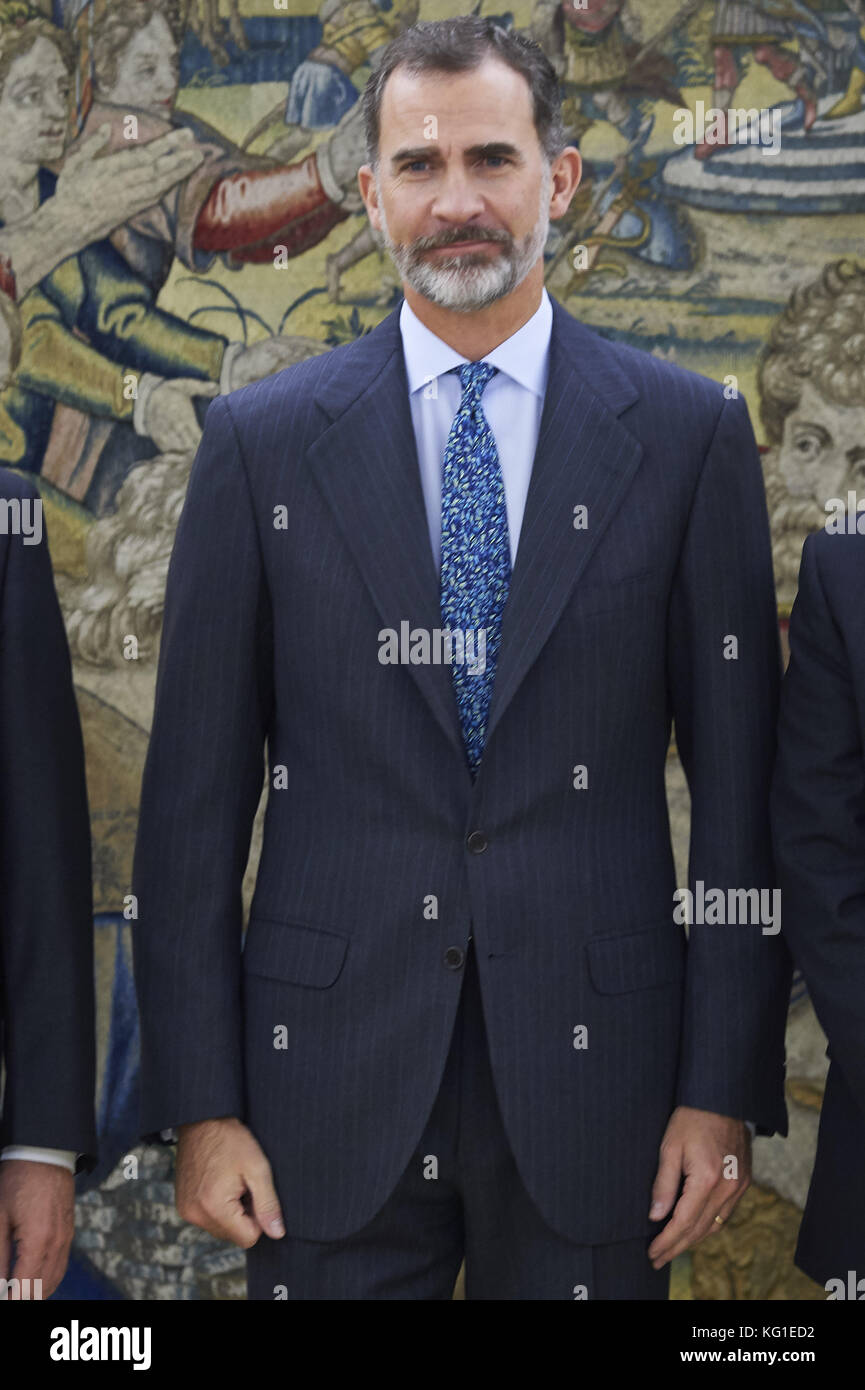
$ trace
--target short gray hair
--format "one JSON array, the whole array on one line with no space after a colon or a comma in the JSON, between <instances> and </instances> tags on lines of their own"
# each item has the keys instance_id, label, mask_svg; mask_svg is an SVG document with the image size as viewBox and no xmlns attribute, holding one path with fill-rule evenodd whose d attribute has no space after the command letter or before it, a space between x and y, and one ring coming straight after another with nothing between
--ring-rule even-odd
<instances>
[{"instance_id":1,"label":"short gray hair","mask_svg":"<svg viewBox=\"0 0 865 1390\"><path fill-rule=\"evenodd\" d=\"M567 145L561 117L561 94L557 77L551 63L539 45L523 34L507 30L490 20L473 15L444 20L418 23L404 30L386 46L364 89L362 103L368 162L375 167L379 156L380 112L385 83L397 67L403 67L412 75L429 72L459 73L474 70L488 57L495 57L525 77L532 96L534 122L541 147L548 162L556 158Z\"/></svg>"}]
</instances>

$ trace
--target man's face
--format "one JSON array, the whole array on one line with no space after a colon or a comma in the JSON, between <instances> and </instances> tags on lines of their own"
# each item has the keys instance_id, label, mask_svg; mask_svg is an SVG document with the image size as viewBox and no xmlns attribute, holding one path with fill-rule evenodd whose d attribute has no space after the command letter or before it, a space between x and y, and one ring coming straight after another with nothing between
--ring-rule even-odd
<instances>
[{"instance_id":1,"label":"man's face","mask_svg":"<svg viewBox=\"0 0 865 1390\"><path fill-rule=\"evenodd\" d=\"M384 89L380 119L379 164L373 190L366 188L365 198L372 225L381 232L403 281L436 305L469 313L495 302L518 286L543 254L551 216L562 216L572 195L572 188L561 207L551 198L552 174L540 146L534 124L530 89L522 75L492 57L470 72L455 74L433 72L414 75L399 67L391 74Z\"/></svg>"},{"instance_id":2,"label":"man's face","mask_svg":"<svg viewBox=\"0 0 865 1390\"><path fill-rule=\"evenodd\" d=\"M101 100L115 105L147 111L151 114L164 117L171 113L179 86L177 44L164 17L157 12L144 28L135 33L119 57L115 81L110 88L99 88L98 95Z\"/></svg>"},{"instance_id":3,"label":"man's face","mask_svg":"<svg viewBox=\"0 0 865 1390\"><path fill-rule=\"evenodd\" d=\"M798 407L786 417L779 457L779 470L790 493L793 497L810 498L823 510L829 498L845 498L849 488L862 494L865 481L865 406L840 406L826 401L811 383L805 382Z\"/></svg>"},{"instance_id":4,"label":"man's face","mask_svg":"<svg viewBox=\"0 0 865 1390\"><path fill-rule=\"evenodd\" d=\"M10 67L0 95L0 127L6 148L15 151L22 162L37 165L46 164L59 159L63 155L70 86L69 74L57 47L46 38L40 37L26 53L14 60Z\"/></svg>"}]
</instances>

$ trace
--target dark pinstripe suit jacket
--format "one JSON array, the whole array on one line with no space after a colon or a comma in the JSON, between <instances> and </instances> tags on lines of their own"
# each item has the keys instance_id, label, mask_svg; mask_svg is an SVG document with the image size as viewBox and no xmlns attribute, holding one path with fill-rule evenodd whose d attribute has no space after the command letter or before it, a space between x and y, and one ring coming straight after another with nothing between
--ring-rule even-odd
<instances>
[{"instance_id":1,"label":"dark pinstripe suit jacket","mask_svg":"<svg viewBox=\"0 0 865 1390\"><path fill-rule=\"evenodd\" d=\"M772 884L767 805L780 665L767 517L760 464L744 400L725 401L718 384L594 335L555 302L548 387L507 610L483 764L475 785L468 774L448 667L379 664L380 630L441 626L396 309L369 335L211 404L171 562L153 731L143 786L135 878L141 917L134 937L143 1031L143 1131L230 1113L245 1117L270 1156L291 1234L338 1239L365 1225L388 1197L419 1139L444 1067L463 972L446 968L446 950L475 936L494 1072L506 1127L528 1192L554 1228L583 1243L626 1239L644 1232L660 1137L677 1102L784 1129L783 1036L789 969L782 943L752 927L695 926L689 944L673 917L674 872L663 778L673 715L693 798L691 876L721 889ZM267 743L270 786L262 856L242 960L240 889ZM723 659L725 635L738 637L739 660ZM588 768L588 788L573 788L576 765ZM487 838L481 854L466 844L473 830ZM583 505L589 525L575 529L574 508ZM579 1025L586 1025L588 1047L574 1047Z\"/></svg>"},{"instance_id":2,"label":"dark pinstripe suit jacket","mask_svg":"<svg viewBox=\"0 0 865 1390\"><path fill-rule=\"evenodd\" d=\"M6 1075L0 1126L0 1148L13 1144L69 1149L80 1153L79 1169L92 1170L96 1161L93 941L90 834L82 739L65 632L44 531L40 543L30 544L7 530L18 523L11 512L8 522L0 521L0 1035ZM40 496L31 482L0 468L0 516L7 517L5 502L33 502Z\"/></svg>"},{"instance_id":3,"label":"dark pinstripe suit jacket","mask_svg":"<svg viewBox=\"0 0 865 1390\"><path fill-rule=\"evenodd\" d=\"M862 1181L865 1152L865 768L865 536L854 533L835 535L822 531L806 539L790 630L791 658L782 692L777 759L772 790L772 823L783 902L784 931L797 963L803 970L818 1016L829 1038L831 1062L826 1085L815 1166L796 1253L796 1263L820 1284L837 1277L846 1282L849 1269L865 1280L865 1194Z\"/></svg>"}]
</instances>

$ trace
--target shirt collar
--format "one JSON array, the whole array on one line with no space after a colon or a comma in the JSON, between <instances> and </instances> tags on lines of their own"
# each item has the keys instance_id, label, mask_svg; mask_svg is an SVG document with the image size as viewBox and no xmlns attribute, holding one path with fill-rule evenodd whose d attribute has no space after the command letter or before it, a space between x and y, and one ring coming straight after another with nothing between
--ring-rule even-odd
<instances>
[{"instance_id":1,"label":"shirt collar","mask_svg":"<svg viewBox=\"0 0 865 1390\"><path fill-rule=\"evenodd\" d=\"M510 337L496 347L482 359L496 367L518 384L542 397L545 391L548 354L553 319L552 304L544 286L539 307L529 320ZM423 324L404 299L401 308L399 322L410 394L429 384L430 380L468 361Z\"/></svg>"}]
</instances>

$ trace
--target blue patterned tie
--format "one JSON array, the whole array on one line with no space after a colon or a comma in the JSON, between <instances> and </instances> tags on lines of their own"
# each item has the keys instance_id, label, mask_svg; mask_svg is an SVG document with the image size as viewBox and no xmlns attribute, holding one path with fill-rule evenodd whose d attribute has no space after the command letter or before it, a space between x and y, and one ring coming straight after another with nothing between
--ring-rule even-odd
<instances>
[{"instance_id":1,"label":"blue patterned tie","mask_svg":"<svg viewBox=\"0 0 865 1390\"><path fill-rule=\"evenodd\" d=\"M441 610L445 628L474 634L475 667L480 666L477 630L486 631L485 669L472 672L469 660L451 666L469 768L475 778L483 752L487 719L501 639L501 622L511 577L509 536L504 487L495 440L481 405L481 392L498 369L482 360L457 367L463 393L444 453L441 516Z\"/></svg>"}]
</instances>

